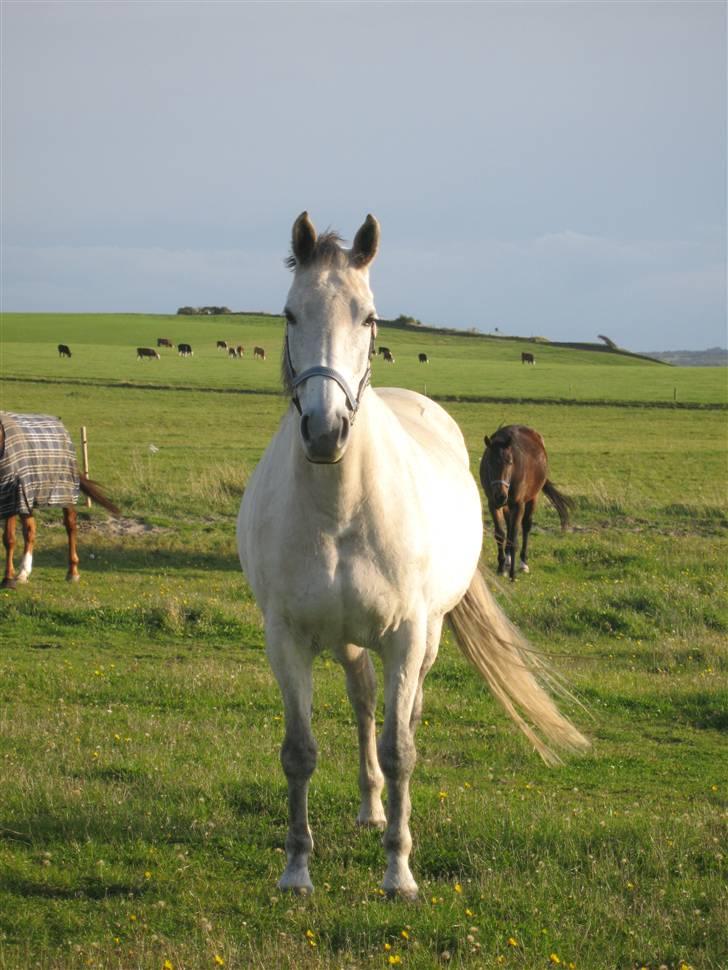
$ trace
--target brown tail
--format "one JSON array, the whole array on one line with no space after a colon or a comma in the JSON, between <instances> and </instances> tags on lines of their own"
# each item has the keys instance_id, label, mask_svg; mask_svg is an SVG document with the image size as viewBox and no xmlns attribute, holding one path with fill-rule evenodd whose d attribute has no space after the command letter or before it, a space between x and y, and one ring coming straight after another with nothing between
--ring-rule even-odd
<instances>
[{"instance_id":1,"label":"brown tail","mask_svg":"<svg viewBox=\"0 0 728 970\"><path fill-rule=\"evenodd\" d=\"M99 483L89 479L83 472L80 477L80 487L82 492L88 496L95 502L102 506L114 515L121 515L120 511L116 505L107 497Z\"/></svg>"},{"instance_id":2,"label":"brown tail","mask_svg":"<svg viewBox=\"0 0 728 970\"><path fill-rule=\"evenodd\" d=\"M562 531L569 525L569 513L574 507L574 501L560 492L550 480L547 480L541 489L559 515Z\"/></svg>"},{"instance_id":3,"label":"brown tail","mask_svg":"<svg viewBox=\"0 0 728 970\"><path fill-rule=\"evenodd\" d=\"M543 684L567 697L572 697L548 669L546 665L501 611L489 591L480 571L476 571L467 593L447 617L462 653L484 679L497 700L547 763L554 764L562 761L547 742L568 751L574 752L590 748L590 743L565 716L560 713Z\"/></svg>"}]
</instances>

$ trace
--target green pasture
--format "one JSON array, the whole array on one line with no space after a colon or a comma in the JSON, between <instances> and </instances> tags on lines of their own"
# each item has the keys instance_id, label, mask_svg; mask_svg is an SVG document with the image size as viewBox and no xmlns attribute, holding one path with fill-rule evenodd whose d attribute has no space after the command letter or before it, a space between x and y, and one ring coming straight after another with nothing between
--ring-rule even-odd
<instances>
[{"instance_id":1,"label":"green pasture","mask_svg":"<svg viewBox=\"0 0 728 970\"><path fill-rule=\"evenodd\" d=\"M0 372L17 377L53 380L263 391L277 391L283 334L283 318L255 316L194 317L131 315L1 314L2 349ZM621 355L578 350L468 334L456 335L381 326L377 343L390 347L396 363L386 364L380 356L374 363L374 383L408 387L433 396L596 402L728 405L728 382L725 368L677 368ZM161 360L136 360L137 346L155 347L158 336L192 344L194 357L181 359L174 350L160 349ZM245 358L234 361L216 347L217 339L247 348ZM57 344L66 343L73 350L71 360L58 358ZM523 349L534 351L536 366L520 364ZM252 359L254 345L266 349L266 363ZM419 364L417 354L426 351L431 363Z\"/></svg>"},{"instance_id":2,"label":"green pasture","mask_svg":"<svg viewBox=\"0 0 728 970\"><path fill-rule=\"evenodd\" d=\"M577 501L572 528L563 535L547 503L537 510L529 576L505 585L493 577L494 547L487 522L483 564L504 609L565 678L584 706L566 709L593 741L593 751L554 770L541 764L446 638L428 682L412 792L413 870L422 890L418 904L387 902L378 891L385 861L378 834L358 831L355 729L339 668L324 655L317 664L314 726L321 753L311 792L314 896L305 900L276 892L286 828L286 792L278 757L282 730L281 703L265 659L260 617L236 562L235 519L245 484L287 405L277 389L281 323L269 318L107 317L5 314L0 321L0 408L59 414L78 444L81 424L88 428L91 471L123 509L119 522L97 509L80 509L81 584L64 583L65 536L57 510L40 511L34 573L28 586L0 593L0 966L3 970L263 968L533 968L719 970L728 966L726 876L728 681L728 527L725 369L675 369L616 356L536 346L537 367L522 367L516 341L383 330L379 341L393 348L396 364L375 363L374 383L400 383L440 395L464 431L476 475L484 433L517 420L544 433L555 483ZM155 344L158 335L193 344L191 361L164 350L162 361L135 362L135 346ZM267 347L267 362L228 360L214 348L216 339ZM58 360L56 343L71 344L72 360ZM427 367L415 362L420 348L433 358Z\"/></svg>"}]
</instances>

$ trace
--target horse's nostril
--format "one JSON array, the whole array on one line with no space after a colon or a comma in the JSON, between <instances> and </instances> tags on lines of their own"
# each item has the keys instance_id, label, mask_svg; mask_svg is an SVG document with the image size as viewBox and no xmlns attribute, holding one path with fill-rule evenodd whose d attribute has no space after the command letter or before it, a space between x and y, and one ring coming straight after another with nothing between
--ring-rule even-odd
<instances>
[{"instance_id":1,"label":"horse's nostril","mask_svg":"<svg viewBox=\"0 0 728 970\"><path fill-rule=\"evenodd\" d=\"M340 425L338 442L339 446L344 445L348 438L350 429L350 422L347 416L343 416Z\"/></svg>"},{"instance_id":2,"label":"horse's nostril","mask_svg":"<svg viewBox=\"0 0 728 970\"><path fill-rule=\"evenodd\" d=\"M303 439L306 443L310 443L309 419L308 415L304 414L301 419L300 427L301 433Z\"/></svg>"}]
</instances>

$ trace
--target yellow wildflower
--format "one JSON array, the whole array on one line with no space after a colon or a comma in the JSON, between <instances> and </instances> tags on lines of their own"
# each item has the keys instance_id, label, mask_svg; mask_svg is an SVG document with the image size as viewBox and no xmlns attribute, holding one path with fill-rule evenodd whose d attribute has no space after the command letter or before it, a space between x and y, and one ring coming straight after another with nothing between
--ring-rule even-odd
<instances>
[{"instance_id":1,"label":"yellow wildflower","mask_svg":"<svg viewBox=\"0 0 728 970\"><path fill-rule=\"evenodd\" d=\"M462 893L462 887L460 883L456 883L454 886L454 891L459 894Z\"/></svg>"},{"instance_id":2,"label":"yellow wildflower","mask_svg":"<svg viewBox=\"0 0 728 970\"><path fill-rule=\"evenodd\" d=\"M400 955L395 954L389 956L388 961L390 965L397 965L402 963Z\"/></svg>"},{"instance_id":3,"label":"yellow wildflower","mask_svg":"<svg viewBox=\"0 0 728 970\"><path fill-rule=\"evenodd\" d=\"M560 965L561 961L559 957L556 953L551 953L549 957L550 962L555 965Z\"/></svg>"},{"instance_id":4,"label":"yellow wildflower","mask_svg":"<svg viewBox=\"0 0 728 970\"><path fill-rule=\"evenodd\" d=\"M218 966L224 966L224 960L219 954L215 954L214 959L215 964Z\"/></svg>"},{"instance_id":5,"label":"yellow wildflower","mask_svg":"<svg viewBox=\"0 0 728 970\"><path fill-rule=\"evenodd\" d=\"M511 936L508 940L508 945L512 947L518 947L518 943L516 939L515 938Z\"/></svg>"}]
</instances>

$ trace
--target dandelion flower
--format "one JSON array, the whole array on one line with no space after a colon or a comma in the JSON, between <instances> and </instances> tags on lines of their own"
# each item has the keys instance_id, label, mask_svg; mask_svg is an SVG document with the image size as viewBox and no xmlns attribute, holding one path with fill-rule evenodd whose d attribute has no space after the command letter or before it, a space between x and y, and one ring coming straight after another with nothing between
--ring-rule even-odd
<instances>
[{"instance_id":1,"label":"dandelion flower","mask_svg":"<svg viewBox=\"0 0 728 970\"><path fill-rule=\"evenodd\" d=\"M401 958L398 954L389 955L388 962L391 965L397 965L402 963Z\"/></svg>"},{"instance_id":2,"label":"dandelion flower","mask_svg":"<svg viewBox=\"0 0 728 970\"><path fill-rule=\"evenodd\" d=\"M551 964L557 965L561 964L561 961L559 957L556 953L551 953L549 957L549 960Z\"/></svg>"},{"instance_id":3,"label":"dandelion flower","mask_svg":"<svg viewBox=\"0 0 728 970\"><path fill-rule=\"evenodd\" d=\"M456 883L454 886L454 891L459 894L463 893L462 892L462 887L460 883Z\"/></svg>"},{"instance_id":4,"label":"dandelion flower","mask_svg":"<svg viewBox=\"0 0 728 970\"><path fill-rule=\"evenodd\" d=\"M409 938L409 934L407 930L401 930L401 935L403 939L408 940Z\"/></svg>"},{"instance_id":5,"label":"dandelion flower","mask_svg":"<svg viewBox=\"0 0 728 970\"><path fill-rule=\"evenodd\" d=\"M516 939L515 938L511 936L508 940L508 945L512 947L518 947L518 943Z\"/></svg>"},{"instance_id":6,"label":"dandelion flower","mask_svg":"<svg viewBox=\"0 0 728 970\"><path fill-rule=\"evenodd\" d=\"M215 954L214 959L215 964L218 966L224 966L224 960L219 954Z\"/></svg>"}]
</instances>

